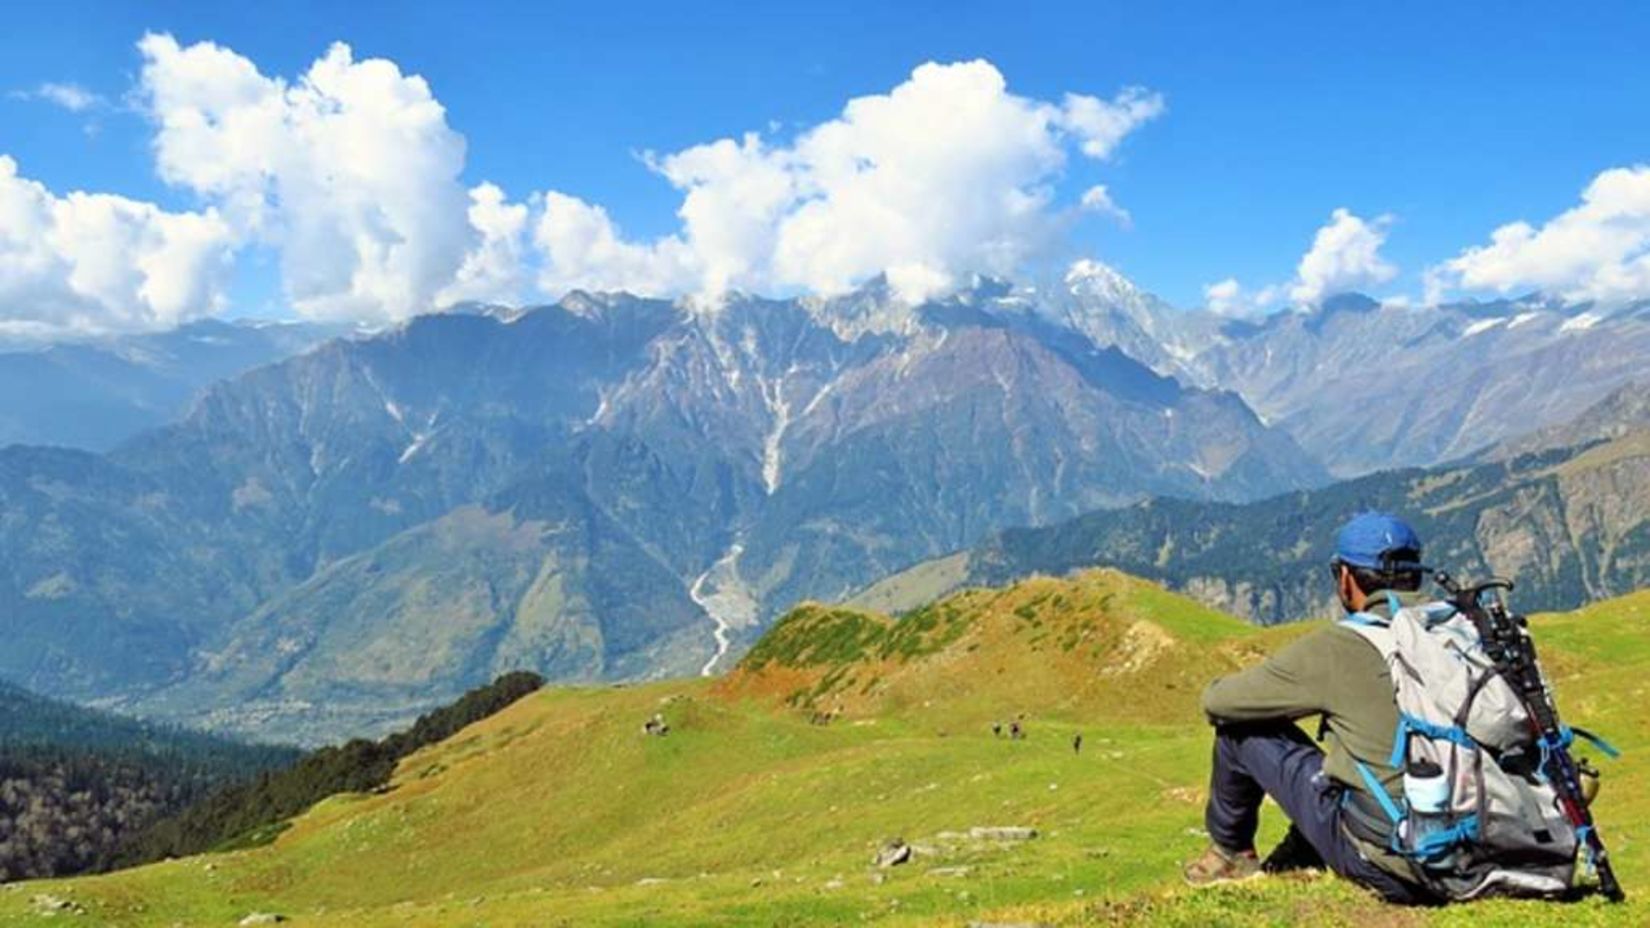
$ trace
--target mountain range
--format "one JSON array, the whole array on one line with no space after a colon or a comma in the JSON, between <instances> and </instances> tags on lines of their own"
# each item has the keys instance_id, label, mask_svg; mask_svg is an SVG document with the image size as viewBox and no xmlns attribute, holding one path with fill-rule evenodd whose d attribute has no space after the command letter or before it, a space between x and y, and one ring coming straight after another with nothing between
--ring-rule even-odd
<instances>
[{"instance_id":1,"label":"mountain range","mask_svg":"<svg viewBox=\"0 0 1650 928\"><path fill-rule=\"evenodd\" d=\"M0 446L15 444L50 445L104 451L145 430L171 423L186 413L191 401L207 386L257 367L290 357L346 331L343 327L308 323L276 323L206 319L163 332L108 337L42 346L0 345Z\"/></svg>"},{"instance_id":2,"label":"mountain range","mask_svg":"<svg viewBox=\"0 0 1650 928\"><path fill-rule=\"evenodd\" d=\"M1466 578L1498 574L1517 579L1516 604L1525 609L1556 610L1650 586L1650 407L1635 384L1609 395L1568 426L1544 430L1488 449L1477 460L1427 469L1399 469L1245 504L1202 503L1169 497L1092 513L1051 526L1008 529L967 551L915 565L860 592L850 601L874 608L903 612L960 587L999 584L1034 574L1059 575L1100 563L1152 578L1217 608L1266 625L1330 614L1337 608L1326 572L1337 526L1356 512L1374 509L1404 513L1424 539L1428 564Z\"/></svg>"},{"instance_id":3,"label":"mountain range","mask_svg":"<svg viewBox=\"0 0 1650 928\"><path fill-rule=\"evenodd\" d=\"M1286 435L1263 424L1235 394L1184 385L1023 307L1013 289L987 282L948 301L905 307L878 283L839 300L733 299L714 307L581 293L531 312L471 311L422 317L378 337L337 340L209 388L180 422L141 434L106 454L19 446L0 451L0 612L16 645L0 656L0 674L32 688L257 735L304 741L381 728L518 665L564 679L630 678L717 669L773 615L801 598L837 598L908 563L968 546L1005 525L1044 523L1155 494L1238 501L1323 482L1326 474Z\"/></svg>"},{"instance_id":4,"label":"mountain range","mask_svg":"<svg viewBox=\"0 0 1650 928\"><path fill-rule=\"evenodd\" d=\"M1064 287L1043 296L1042 307L1100 345L1116 345L1158 371L1186 383L1235 391L1266 421L1284 430L1338 478L1398 467L1427 466L1456 460L1534 429L1567 422L1622 385L1643 377L1650 352L1650 301L1610 307L1590 302L1568 303L1536 294L1514 299L1419 307L1352 294L1333 295L1309 311L1283 311L1258 319L1228 318L1206 310L1178 310L1142 291L1113 270L1095 262L1078 262L1067 276Z\"/></svg>"},{"instance_id":5,"label":"mountain range","mask_svg":"<svg viewBox=\"0 0 1650 928\"><path fill-rule=\"evenodd\" d=\"M1105 535L1106 557L1252 618L1274 622L1312 604L1308 586L1283 577L1317 541L1297 530L1211 538L1194 527L1226 519L1287 521L1355 499L1412 501L1408 480L1432 486L1427 504L1458 507L1459 537L1477 536L1485 506L1459 489L1514 495L1553 484L1522 463L1481 462L1462 479L1410 472L1331 488L1332 472L1490 449L1513 432L1563 421L1630 379L1649 329L1642 306L1611 313L1538 302L1408 309L1343 295L1314 311L1247 321L1173 310L1091 261L1050 289L983 280L946 300L907 305L879 280L843 297L775 300L736 295L716 304L582 293L530 310L470 305L375 334L335 339L206 387L179 420L133 435L105 453L26 445L0 451L0 624L13 645L0 654L0 677L62 696L244 734L307 743L381 731L506 670L528 668L559 680L632 679L724 670L779 612L804 599L836 600L940 556L957 582L1054 567L1058 560L952 554L1006 544L1013 528L1169 519L1172 548L1124 557L1145 529ZM1601 596L1637 574L1630 531L1619 564L1551 568L1561 590ZM1224 544L1236 553L1218 572L1180 565ZM1542 373L1522 374L1504 359L1515 352Z\"/></svg>"}]
</instances>

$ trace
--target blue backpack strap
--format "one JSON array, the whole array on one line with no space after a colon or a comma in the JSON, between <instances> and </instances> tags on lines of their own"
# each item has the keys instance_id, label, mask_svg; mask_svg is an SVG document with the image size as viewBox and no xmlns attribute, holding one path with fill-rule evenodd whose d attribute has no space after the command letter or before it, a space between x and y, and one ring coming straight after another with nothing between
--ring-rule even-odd
<instances>
[{"instance_id":1,"label":"blue backpack strap","mask_svg":"<svg viewBox=\"0 0 1650 928\"><path fill-rule=\"evenodd\" d=\"M1371 793L1394 826L1401 822L1404 817L1403 813L1387 791L1385 787L1371 769L1361 761L1354 758L1354 764L1367 789Z\"/></svg>"},{"instance_id":2,"label":"blue backpack strap","mask_svg":"<svg viewBox=\"0 0 1650 928\"><path fill-rule=\"evenodd\" d=\"M1389 760L1389 766L1398 769L1403 769L1407 759L1408 739L1411 730L1408 722L1409 716L1400 713L1398 725L1395 732L1393 748Z\"/></svg>"},{"instance_id":3,"label":"blue backpack strap","mask_svg":"<svg viewBox=\"0 0 1650 928\"><path fill-rule=\"evenodd\" d=\"M1452 725L1448 726L1440 725L1406 713L1401 713L1393 756L1393 766L1400 766L1404 754L1398 749L1406 743L1405 738L1408 733L1415 733L1436 741L1447 741L1465 748L1478 749L1479 745L1464 728Z\"/></svg>"},{"instance_id":4,"label":"blue backpack strap","mask_svg":"<svg viewBox=\"0 0 1650 928\"><path fill-rule=\"evenodd\" d=\"M1545 783L1547 777L1546 771L1553 751L1568 748L1576 737L1580 737L1592 744L1603 753L1612 759L1620 758L1621 752L1614 745L1597 735L1584 729L1561 726L1558 733L1540 738L1537 743L1540 750L1540 758L1536 776Z\"/></svg>"},{"instance_id":5,"label":"blue backpack strap","mask_svg":"<svg viewBox=\"0 0 1650 928\"><path fill-rule=\"evenodd\" d=\"M1449 828L1428 834L1418 842L1409 855L1415 859L1428 860L1439 856L1457 844L1475 841L1479 838L1479 823L1478 816L1474 814L1463 817Z\"/></svg>"},{"instance_id":6,"label":"blue backpack strap","mask_svg":"<svg viewBox=\"0 0 1650 928\"><path fill-rule=\"evenodd\" d=\"M1596 871L1596 852L1590 840L1593 826L1583 825L1576 828L1576 837L1578 845L1585 849L1588 876L1593 875Z\"/></svg>"},{"instance_id":7,"label":"blue backpack strap","mask_svg":"<svg viewBox=\"0 0 1650 928\"><path fill-rule=\"evenodd\" d=\"M1394 826L1393 835L1390 847L1395 852L1416 860L1429 860L1437 857L1458 844L1471 842L1478 839L1480 832L1479 820L1476 814L1466 816L1454 822L1450 827L1426 835L1415 847L1407 849L1401 846L1397 827L1405 818L1404 812L1392 798L1370 768L1362 762L1354 759L1354 763L1368 791L1375 799Z\"/></svg>"},{"instance_id":8,"label":"blue backpack strap","mask_svg":"<svg viewBox=\"0 0 1650 928\"><path fill-rule=\"evenodd\" d=\"M1402 769L1406 761L1409 735L1416 734L1437 741L1446 741L1465 748L1478 749L1478 744L1463 727L1440 725L1407 713L1400 713L1398 725L1395 732L1393 748L1389 760L1389 766Z\"/></svg>"},{"instance_id":9,"label":"blue backpack strap","mask_svg":"<svg viewBox=\"0 0 1650 928\"><path fill-rule=\"evenodd\" d=\"M1599 750L1612 759L1618 759L1621 755L1621 751L1612 744L1596 734L1578 727L1566 727L1565 743L1572 740L1571 736L1578 736L1592 744Z\"/></svg>"}]
</instances>

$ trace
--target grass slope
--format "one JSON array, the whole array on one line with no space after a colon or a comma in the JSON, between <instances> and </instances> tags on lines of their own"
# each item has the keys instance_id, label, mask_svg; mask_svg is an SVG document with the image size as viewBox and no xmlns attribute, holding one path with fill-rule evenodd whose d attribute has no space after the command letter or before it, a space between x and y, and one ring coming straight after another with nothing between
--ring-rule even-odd
<instances>
[{"instance_id":1,"label":"grass slope","mask_svg":"<svg viewBox=\"0 0 1650 928\"><path fill-rule=\"evenodd\" d=\"M729 677L629 687L544 690L402 762L388 793L335 797L315 807L269 847L177 860L100 878L0 888L0 924L56 923L31 913L42 892L77 901L89 913L76 923L230 925L252 911L278 911L300 925L966 924L971 921L1071 924L1639 925L1650 921L1650 787L1641 758L1650 745L1650 725L1641 709L1650 686L1649 593L1537 622L1568 717L1608 733L1630 754L1609 768L1598 812L1632 901L1627 906L1489 903L1432 913L1391 909L1336 879L1267 879L1235 888L1193 891L1178 884L1179 863L1202 848L1201 810L1210 736L1194 710L1200 682L1274 648L1304 628L1255 629L1118 573L1096 571L1065 580L1033 579L1003 591L967 591L897 623L877 614L812 606L791 613ZM885 872L869 866L876 847L898 835L929 852ZM1025 842L974 841L951 834L993 824L1035 826L1041 835ZM993 738L988 724L1025 713L1026 741ZM659 711L673 726L668 738L644 737L640 724ZM1275 838L1281 822L1271 814L1263 838ZM838 713L831 725L811 724L818 712ZM1086 737L1081 755L1069 743L1079 729Z\"/></svg>"}]
</instances>

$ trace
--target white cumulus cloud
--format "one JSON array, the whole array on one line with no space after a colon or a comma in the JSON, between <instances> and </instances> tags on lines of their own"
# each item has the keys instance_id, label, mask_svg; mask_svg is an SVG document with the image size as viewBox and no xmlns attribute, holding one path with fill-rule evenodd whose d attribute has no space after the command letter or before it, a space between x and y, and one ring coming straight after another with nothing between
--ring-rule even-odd
<instances>
[{"instance_id":1,"label":"white cumulus cloud","mask_svg":"<svg viewBox=\"0 0 1650 928\"><path fill-rule=\"evenodd\" d=\"M50 103L73 113L79 114L105 105L107 101L98 94L78 84L71 82L44 82L32 90L20 91L13 91L10 95L15 98L29 100L38 100Z\"/></svg>"},{"instance_id":2,"label":"white cumulus cloud","mask_svg":"<svg viewBox=\"0 0 1650 928\"><path fill-rule=\"evenodd\" d=\"M1582 193L1581 202L1538 227L1522 221L1506 224L1493 231L1489 243L1468 248L1428 273L1429 295L1438 299L1448 288L1506 293L1522 289L1535 289L1574 300L1593 300L1610 303L1650 298L1650 164L1609 169L1596 176Z\"/></svg>"},{"instance_id":3,"label":"white cumulus cloud","mask_svg":"<svg viewBox=\"0 0 1650 928\"><path fill-rule=\"evenodd\" d=\"M1390 281L1397 273L1397 268L1378 253L1385 240L1392 217L1382 216L1368 222L1344 208L1336 208L1329 222L1318 230L1311 247L1299 262L1295 281L1289 290L1290 297L1297 305L1310 306L1331 295L1370 287Z\"/></svg>"},{"instance_id":4,"label":"white cumulus cloud","mask_svg":"<svg viewBox=\"0 0 1650 928\"><path fill-rule=\"evenodd\" d=\"M426 81L386 59L357 59L347 44L334 44L298 75L269 74L230 47L149 33L136 44L142 62L130 101L153 125L152 153L157 176L200 205L183 213L108 193L57 194L21 176L8 158L0 175L0 332L44 337L162 327L223 309L226 280L237 252L253 245L276 254L286 303L306 317L384 324L465 300L516 303L579 288L715 298L731 290L839 294L880 273L910 301L939 294L979 273L1008 276L1045 251L1084 213L1129 220L1104 184L1092 184L1071 204L1057 194L1072 158L1108 161L1132 132L1165 111L1160 94L1128 87L1109 99L1071 93L1053 102L1014 95L989 61L921 65L890 91L851 99L836 117L791 135L752 133L643 157L646 167L680 194L677 231L645 242L625 238L604 208L551 188L513 202L497 184L464 182L466 144ZM76 84L47 84L26 93L80 113L107 103Z\"/></svg>"},{"instance_id":5,"label":"white cumulus cloud","mask_svg":"<svg viewBox=\"0 0 1650 928\"><path fill-rule=\"evenodd\" d=\"M1107 159L1129 133L1164 110L1161 96L1134 87L1109 100L1071 93L1058 104L1011 94L1001 73L987 61L922 65L890 92L851 99L840 116L800 133L787 144L773 144L754 134L648 158L649 165L683 194L680 231L650 243L626 242L600 208L560 193L550 193L535 238L545 255L541 284L552 291L608 280L633 288L683 289L713 296L731 288L839 293L881 272L906 299L919 300L954 286L972 272L1009 275L1058 236L1064 218L1054 206L1054 186L1073 149L1092 159Z\"/></svg>"},{"instance_id":6,"label":"white cumulus cloud","mask_svg":"<svg viewBox=\"0 0 1650 928\"><path fill-rule=\"evenodd\" d=\"M1217 282L1206 285L1202 289L1205 309L1220 315L1236 318L1252 318L1262 315L1275 306L1286 288L1281 285L1269 285L1254 291L1244 288L1235 278L1229 277Z\"/></svg>"},{"instance_id":7,"label":"white cumulus cloud","mask_svg":"<svg viewBox=\"0 0 1650 928\"><path fill-rule=\"evenodd\" d=\"M1238 316L1247 315L1251 310L1251 302L1236 278L1228 277L1218 282L1203 286L1203 293L1206 309L1224 316Z\"/></svg>"},{"instance_id":8,"label":"white cumulus cloud","mask_svg":"<svg viewBox=\"0 0 1650 928\"><path fill-rule=\"evenodd\" d=\"M1283 299L1301 309L1309 309L1328 297L1340 293L1365 289L1387 282L1397 275L1397 268L1379 254L1393 217L1384 214L1372 221L1364 220L1344 207L1333 210L1329 221L1316 231L1311 245L1298 262L1294 278L1286 283L1275 283L1251 291L1230 277L1203 287L1206 308L1219 314L1233 316L1252 316L1272 310Z\"/></svg>"},{"instance_id":9,"label":"white cumulus cloud","mask_svg":"<svg viewBox=\"0 0 1650 928\"><path fill-rule=\"evenodd\" d=\"M20 176L14 159L0 154L0 337L52 339L172 326L221 309L229 255L234 243L232 231L216 210L172 213L149 204L110 194L75 192L59 197L38 182Z\"/></svg>"},{"instance_id":10,"label":"white cumulus cloud","mask_svg":"<svg viewBox=\"0 0 1650 928\"><path fill-rule=\"evenodd\" d=\"M524 262L525 236L528 224L528 206L508 202L504 191L495 184L483 183L470 190L469 223L478 240L465 256L453 282L437 293L435 303L443 306L468 300L514 304L521 302L527 287L526 266Z\"/></svg>"},{"instance_id":11,"label":"white cumulus cloud","mask_svg":"<svg viewBox=\"0 0 1650 928\"><path fill-rule=\"evenodd\" d=\"M1132 223L1132 217L1128 211L1115 203L1105 185L1095 185L1084 192L1080 199L1080 205L1084 210L1112 217L1122 226L1127 227Z\"/></svg>"},{"instance_id":12,"label":"white cumulus cloud","mask_svg":"<svg viewBox=\"0 0 1650 928\"><path fill-rule=\"evenodd\" d=\"M667 296L686 290L694 279L687 250L679 239L668 238L646 246L624 241L605 210L575 198L551 191L544 195L541 214L534 230L534 243L545 255L539 278L540 288L553 294L573 289L598 291L625 290L643 296Z\"/></svg>"},{"instance_id":13,"label":"white cumulus cloud","mask_svg":"<svg viewBox=\"0 0 1650 928\"><path fill-rule=\"evenodd\" d=\"M1204 296L1209 308L1217 312L1225 313L1236 307L1236 302L1241 295L1242 289L1236 278L1228 277L1216 283L1205 285L1203 289Z\"/></svg>"},{"instance_id":14,"label":"white cumulus cloud","mask_svg":"<svg viewBox=\"0 0 1650 928\"><path fill-rule=\"evenodd\" d=\"M139 89L156 126L155 155L161 177L213 201L237 228L279 250L285 294L300 315L322 318L391 321L432 309L437 294L454 281L485 234L472 226L471 197L460 181L465 155L465 140L447 125L445 112L424 80L383 59L355 60L348 45L335 44L297 80L266 76L247 58L208 41L182 47L172 36L150 34L138 43L144 60ZM481 266L470 264L473 281Z\"/></svg>"},{"instance_id":15,"label":"white cumulus cloud","mask_svg":"<svg viewBox=\"0 0 1650 928\"><path fill-rule=\"evenodd\" d=\"M1126 89L1110 102L1086 95L1067 94L1059 116L1060 123L1082 139L1082 150L1085 155L1097 159L1109 158L1119 144L1140 125L1162 114L1165 110L1165 102L1161 95L1142 88L1135 87Z\"/></svg>"}]
</instances>

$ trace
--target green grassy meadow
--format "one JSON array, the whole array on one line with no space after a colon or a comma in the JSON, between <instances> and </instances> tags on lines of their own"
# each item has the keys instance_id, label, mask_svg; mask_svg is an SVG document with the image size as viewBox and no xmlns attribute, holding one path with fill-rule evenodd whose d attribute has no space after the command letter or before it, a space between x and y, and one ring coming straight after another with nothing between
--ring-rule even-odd
<instances>
[{"instance_id":1,"label":"green grassy meadow","mask_svg":"<svg viewBox=\"0 0 1650 928\"><path fill-rule=\"evenodd\" d=\"M1002 591L964 591L903 625L872 614L809 606L782 621L731 677L623 687L546 689L404 761L388 792L334 797L309 811L267 846L177 860L101 877L0 887L0 924L232 925L251 912L278 912L295 925L965 925L972 922L1077 925L1641 925L1650 923L1650 720L1650 592L1535 621L1568 720L1606 733L1628 753L1608 764L1597 814L1631 899L1625 906L1491 902L1427 912L1391 908L1336 878L1267 877L1241 886L1194 890L1180 884L1180 863L1202 850L1201 813L1210 735L1194 707L1203 680L1252 660L1305 628L1255 629L1124 575L1098 570L1068 580L1034 579ZM898 836L919 851L909 863L883 870L871 865L879 845ZM1032 841L971 840L964 834L978 826L1031 826L1040 832ZM989 725L1023 715L1027 739L994 738ZM42 893L74 902L85 914L39 914ZM641 724L657 711L673 726L667 738L644 737ZM1273 809L1262 841L1276 840L1283 824Z\"/></svg>"}]
</instances>

